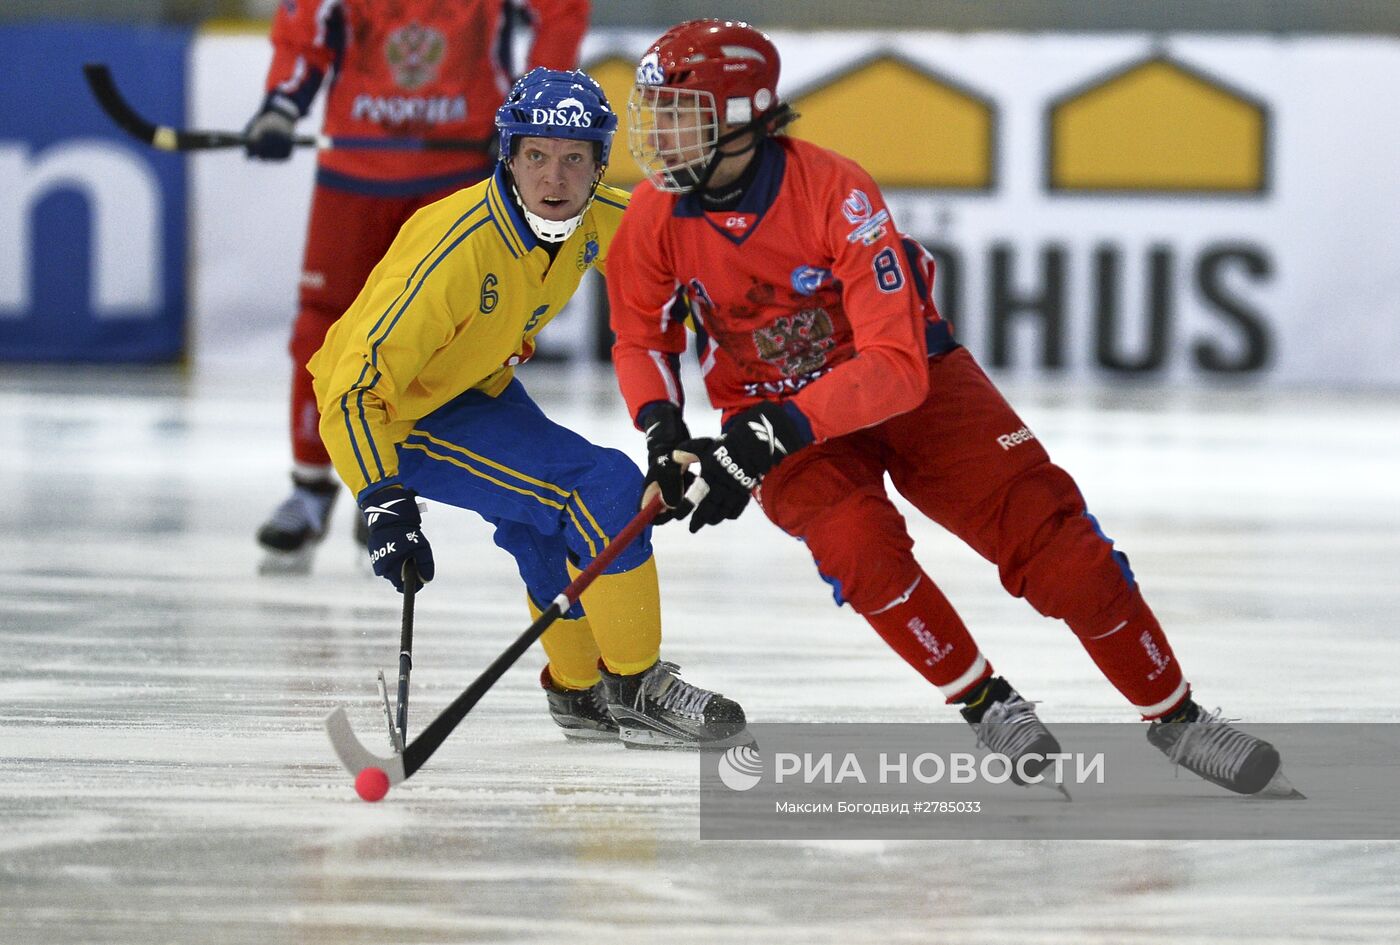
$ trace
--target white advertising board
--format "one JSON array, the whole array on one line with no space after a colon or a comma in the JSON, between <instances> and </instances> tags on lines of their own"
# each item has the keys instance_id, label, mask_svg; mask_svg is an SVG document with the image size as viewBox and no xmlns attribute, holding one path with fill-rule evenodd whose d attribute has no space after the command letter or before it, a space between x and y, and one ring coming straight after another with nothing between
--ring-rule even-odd
<instances>
[{"instance_id":1,"label":"white advertising board","mask_svg":"<svg viewBox=\"0 0 1400 945\"><path fill-rule=\"evenodd\" d=\"M935 250L943 269L938 298L964 341L990 369L1013 377L1051 373L1088 382L1138 377L1191 384L1230 378L1276 386L1400 386L1400 254L1394 250L1400 212L1400 131L1393 94L1400 85L1400 41L1384 38L902 33L773 34L784 57L782 94L810 102L813 113L834 107L813 94L846 82L845 96L871 95L867 110L882 122L842 142L811 136L856 157L879 134L878 149L922 148L945 131L918 104L953 88L975 101L990 130L985 181L961 188L885 186L898 226ZM228 153L193 160L193 345L198 360L275 337L278 354L292 315L313 165L308 153L275 168L250 164ZM207 35L195 42L190 123L206 127L239 127L257 102L269 50L262 36ZM1086 142L1111 164L1114 137L1141 120L1161 134L1163 108L1183 108L1182 134L1159 155L1144 157L1142 178L1107 191L1057 150ZM544 350L585 358L591 353L593 300L583 299L546 333ZM634 59L654 36L650 33L591 33L584 46L584 63ZM923 74L921 94L902 95L881 62ZM1104 119L1088 105L1122 91L1115 117ZM1087 134L1072 122L1085 113L1100 124ZM1216 107L1226 115L1218 133L1208 118ZM1213 167L1228 167L1225 184L1208 178ZM1163 187L1163 175L1178 174L1185 183ZM1230 131L1237 117L1255 138Z\"/></svg>"}]
</instances>

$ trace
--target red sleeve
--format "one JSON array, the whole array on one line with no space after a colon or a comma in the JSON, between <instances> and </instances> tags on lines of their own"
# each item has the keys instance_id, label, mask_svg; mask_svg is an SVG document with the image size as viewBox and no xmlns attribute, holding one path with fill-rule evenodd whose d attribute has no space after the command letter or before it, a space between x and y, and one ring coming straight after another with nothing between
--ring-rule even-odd
<instances>
[{"instance_id":1,"label":"red sleeve","mask_svg":"<svg viewBox=\"0 0 1400 945\"><path fill-rule=\"evenodd\" d=\"M684 300L668 261L667 247L655 238L663 228L651 222L659 210L668 209L666 199L645 183L635 192L609 250L608 271L614 274L607 279L611 326L616 338L612 351L613 364L628 411L635 422L644 405L663 400L683 407L683 393L679 376L679 356L685 352Z\"/></svg>"},{"instance_id":2,"label":"red sleeve","mask_svg":"<svg viewBox=\"0 0 1400 945\"><path fill-rule=\"evenodd\" d=\"M843 306L852 329L856 355L798 393L789 401L805 415L818 442L877 424L916 407L928 396L928 380L923 299L904 255L902 241L875 182L854 163L836 157L835 174L819 174L808 184L812 192L804 195L814 217L813 227L823 231L834 259L833 273L843 286Z\"/></svg>"},{"instance_id":3,"label":"red sleeve","mask_svg":"<svg viewBox=\"0 0 1400 945\"><path fill-rule=\"evenodd\" d=\"M587 27L591 9L589 0L525 0L524 6L533 24L534 36L529 54L526 72L538 66L561 70L570 70L577 67L581 42Z\"/></svg>"},{"instance_id":4,"label":"red sleeve","mask_svg":"<svg viewBox=\"0 0 1400 945\"><path fill-rule=\"evenodd\" d=\"M340 0L328 0L321 3L301 2L293 4L279 3L274 17L271 34L274 53L265 84L267 95L294 103L300 115L305 115L321 84L343 47L345 32L345 14Z\"/></svg>"}]
</instances>

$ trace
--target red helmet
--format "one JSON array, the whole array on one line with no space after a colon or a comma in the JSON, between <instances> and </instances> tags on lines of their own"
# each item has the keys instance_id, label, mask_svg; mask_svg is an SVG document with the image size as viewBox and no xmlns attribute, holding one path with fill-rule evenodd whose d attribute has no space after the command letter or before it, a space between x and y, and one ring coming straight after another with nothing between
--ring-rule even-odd
<instances>
[{"instance_id":1,"label":"red helmet","mask_svg":"<svg viewBox=\"0 0 1400 945\"><path fill-rule=\"evenodd\" d=\"M669 192L687 192L705 183L717 162L719 146L754 132L771 133L783 124L788 111L776 95L781 57L767 36L745 23L714 19L692 20L672 28L653 44L638 63L634 88L629 104L629 146L634 157L655 186Z\"/></svg>"},{"instance_id":2,"label":"red helmet","mask_svg":"<svg viewBox=\"0 0 1400 945\"><path fill-rule=\"evenodd\" d=\"M729 125L742 125L762 116L778 104L777 87L780 70L780 58L776 48L766 35L746 23L713 19L688 21L672 28L653 44L640 61L637 72L637 83L710 92L721 110L720 117Z\"/></svg>"}]
</instances>

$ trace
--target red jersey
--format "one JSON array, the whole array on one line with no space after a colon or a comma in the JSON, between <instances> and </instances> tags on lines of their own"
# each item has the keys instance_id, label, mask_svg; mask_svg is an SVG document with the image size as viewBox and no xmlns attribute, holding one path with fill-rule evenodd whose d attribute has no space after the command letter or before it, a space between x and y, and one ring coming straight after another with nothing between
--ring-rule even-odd
<instances>
[{"instance_id":1,"label":"red jersey","mask_svg":"<svg viewBox=\"0 0 1400 945\"><path fill-rule=\"evenodd\" d=\"M660 400L682 404L677 359L686 347L686 321L695 332L702 372L711 403L729 414L763 400L780 401L801 412L818 442L869 426L916 407L927 396L927 356L953 347L951 337L932 300L933 259L921 246L896 230L876 184L855 162L806 142L779 136L762 144L757 172L736 210L705 211L696 195L663 194L648 183L639 185L611 247L608 287L615 344L612 357L624 398L634 420L646 405Z\"/></svg>"},{"instance_id":2,"label":"red jersey","mask_svg":"<svg viewBox=\"0 0 1400 945\"><path fill-rule=\"evenodd\" d=\"M292 102L304 116L327 74L334 73L327 95L323 132L332 136L387 138L395 135L489 141L493 135L495 114L514 80L509 71L511 8L523 7L531 18L535 33L526 68L574 69L590 9L588 0L281 0L270 32L275 54L267 78L267 92ZM331 184L341 175L360 181L398 182L394 195L405 195L416 183L421 191L436 189L492 163L486 152L344 150L323 151L318 164ZM377 194L376 188L356 188L352 179L348 188Z\"/></svg>"}]
</instances>

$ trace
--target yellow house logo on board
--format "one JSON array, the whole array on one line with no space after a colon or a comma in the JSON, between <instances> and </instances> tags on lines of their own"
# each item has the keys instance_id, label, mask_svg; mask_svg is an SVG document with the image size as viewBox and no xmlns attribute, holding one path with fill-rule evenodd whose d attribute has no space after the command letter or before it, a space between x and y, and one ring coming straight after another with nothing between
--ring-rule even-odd
<instances>
[{"instance_id":1,"label":"yellow house logo on board","mask_svg":"<svg viewBox=\"0 0 1400 945\"><path fill-rule=\"evenodd\" d=\"M947 78L892 55L878 55L799 92L788 99L800 116L791 128L793 135L839 151L862 165L882 187L969 190L991 190L995 184L996 112L992 102Z\"/></svg>"},{"instance_id":2,"label":"yellow house logo on board","mask_svg":"<svg viewBox=\"0 0 1400 945\"><path fill-rule=\"evenodd\" d=\"M1161 56L1154 56L1061 96L1050 104L1047 116L1047 188L1053 191L1110 192L1169 192L1259 194L1267 191L1267 109L1263 104L1206 75Z\"/></svg>"},{"instance_id":3,"label":"yellow house logo on board","mask_svg":"<svg viewBox=\"0 0 1400 945\"><path fill-rule=\"evenodd\" d=\"M1152 55L1056 97L1046 106L1043 135L1046 189L1057 193L1142 194L1209 193L1252 196L1268 192L1270 115L1265 104L1223 82L1162 55ZM879 53L785 96L800 115L789 133L836 150L861 164L882 187L942 191L993 192L997 186L998 112L993 100L925 67L889 53ZM622 122L605 182L630 190L643 179L627 151L625 111L635 76L636 59L613 53L584 67L600 83Z\"/></svg>"}]
</instances>

